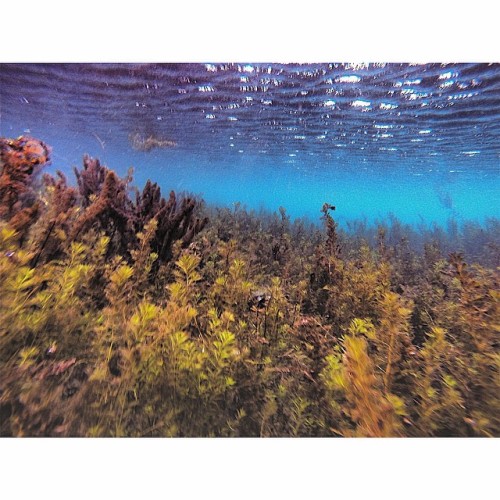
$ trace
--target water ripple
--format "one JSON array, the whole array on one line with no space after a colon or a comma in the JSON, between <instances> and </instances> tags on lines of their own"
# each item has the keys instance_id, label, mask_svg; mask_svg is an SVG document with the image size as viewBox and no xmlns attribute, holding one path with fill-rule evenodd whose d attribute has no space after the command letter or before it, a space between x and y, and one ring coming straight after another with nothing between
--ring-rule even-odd
<instances>
[{"instance_id":1,"label":"water ripple","mask_svg":"<svg viewBox=\"0 0 500 500\"><path fill-rule=\"evenodd\" d=\"M71 130L129 135L138 132L158 135L176 142L181 150L206 152L207 143L219 154L252 151L271 156L304 152L321 156L343 148L351 154L368 160L378 157L393 152L406 157L421 158L428 155L465 161L469 158L480 156L482 161L491 162L498 167L500 129L500 64L336 64L217 63L189 64L0 64L0 108L2 123L21 122L45 122ZM237 136L238 144L230 138Z\"/></svg>"}]
</instances>

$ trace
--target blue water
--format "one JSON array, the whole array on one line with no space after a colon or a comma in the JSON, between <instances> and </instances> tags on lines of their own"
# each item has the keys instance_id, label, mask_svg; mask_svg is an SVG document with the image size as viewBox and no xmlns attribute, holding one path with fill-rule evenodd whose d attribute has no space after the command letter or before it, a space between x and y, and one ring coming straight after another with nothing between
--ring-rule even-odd
<instances>
[{"instance_id":1,"label":"blue water","mask_svg":"<svg viewBox=\"0 0 500 500\"><path fill-rule=\"evenodd\" d=\"M282 205L292 217L308 216L317 220L324 201L337 205L336 216L341 223L355 218L380 219L391 213L406 223L445 223L450 218L482 221L488 217L500 217L500 64L378 64L362 65L336 64L208 64L0 64L0 135L11 137L29 133L53 146L53 161L48 171L62 170L73 180L72 166L80 166L84 152L96 157L123 175L133 165L136 184L142 186L149 177L167 190L187 191L202 195L206 202L231 206L239 201L248 208L277 210ZM173 141L177 146L137 152L131 145L130 134Z\"/></svg>"}]
</instances>

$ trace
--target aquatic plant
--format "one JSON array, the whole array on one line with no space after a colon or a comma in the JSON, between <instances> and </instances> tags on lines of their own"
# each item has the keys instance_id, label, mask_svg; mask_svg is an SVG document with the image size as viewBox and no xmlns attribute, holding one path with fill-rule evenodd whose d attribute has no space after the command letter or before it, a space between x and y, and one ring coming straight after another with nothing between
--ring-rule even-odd
<instances>
[{"instance_id":1,"label":"aquatic plant","mask_svg":"<svg viewBox=\"0 0 500 500\"><path fill-rule=\"evenodd\" d=\"M95 159L85 156L83 170L76 170L77 186L71 187L63 174L45 175L37 185L34 175L48 157L38 142L2 140L2 196L0 200L0 435L8 436L500 436L500 390L498 257L495 253L499 225L491 221L482 234L475 227L425 230L421 233L396 221L374 227L356 224L350 233L341 229L333 218L333 206L325 203L321 211L323 228L303 221L291 222L284 208L275 214L249 212L239 204L231 209L211 209L192 196L162 198L159 186L150 181L134 194L131 171L124 179ZM488 248L463 256L463 248L474 248L464 236L480 239Z\"/></svg>"},{"instance_id":2,"label":"aquatic plant","mask_svg":"<svg viewBox=\"0 0 500 500\"><path fill-rule=\"evenodd\" d=\"M376 335L373 325L368 320L354 319L350 325L348 333L344 335L341 344L342 348L329 355L326 360L328 364L322 373L322 379L326 389L330 394L330 407L337 419L337 427L332 431L345 436L354 435L368 437L386 437L402 435L402 417L405 413L404 401L387 391L385 379L378 374L375 365L368 352L368 338L374 339ZM350 428L343 417L344 413L352 422L355 428Z\"/></svg>"},{"instance_id":3,"label":"aquatic plant","mask_svg":"<svg viewBox=\"0 0 500 500\"><path fill-rule=\"evenodd\" d=\"M447 333L442 327L433 327L427 336L427 340L419 353L420 361L415 371L414 395L416 402L416 408L417 416L412 419L416 430L416 434L422 436L431 436L446 433L451 434L451 430L454 429L453 435L464 435L463 426L465 415L462 395L453 374L454 357L456 353L456 349L447 338Z\"/></svg>"},{"instance_id":4,"label":"aquatic plant","mask_svg":"<svg viewBox=\"0 0 500 500\"><path fill-rule=\"evenodd\" d=\"M23 201L27 201L33 193L31 186L35 174L46 164L50 161L50 150L46 144L41 141L25 136L21 136L16 139L0 138L0 205L1 209L0 216L10 218L16 212L24 208Z\"/></svg>"},{"instance_id":5,"label":"aquatic plant","mask_svg":"<svg viewBox=\"0 0 500 500\"><path fill-rule=\"evenodd\" d=\"M50 160L50 148L42 141L26 136L21 136L16 139L0 138L0 217L10 221L11 227L17 231L19 238L23 240L29 229L39 216L40 210L40 202L36 200L34 186L36 175Z\"/></svg>"},{"instance_id":6,"label":"aquatic plant","mask_svg":"<svg viewBox=\"0 0 500 500\"><path fill-rule=\"evenodd\" d=\"M104 230L111 240L111 245L116 246L116 252L122 255L126 255L130 243L134 238L133 224L134 212L133 205L128 196L128 179L122 180L112 171L99 165L99 161L93 161L86 156L84 163L84 169L79 178L80 191L84 200L84 209L73 225L69 238L72 242L94 225L99 230ZM106 172L102 184L98 181L102 175L103 167ZM97 191L92 191L93 187Z\"/></svg>"},{"instance_id":7,"label":"aquatic plant","mask_svg":"<svg viewBox=\"0 0 500 500\"><path fill-rule=\"evenodd\" d=\"M129 141L133 149L139 151L148 152L156 148L171 148L177 146L177 144L175 141L167 139L151 134L147 136L141 134L137 132L129 135Z\"/></svg>"},{"instance_id":8,"label":"aquatic plant","mask_svg":"<svg viewBox=\"0 0 500 500\"><path fill-rule=\"evenodd\" d=\"M99 160L88 155L84 155L83 160L83 167L80 171L77 167L73 167L73 171L75 175L79 192L83 199L82 203L84 207L88 207L92 202L102 191L106 177L109 171L107 167L101 164Z\"/></svg>"},{"instance_id":9,"label":"aquatic plant","mask_svg":"<svg viewBox=\"0 0 500 500\"><path fill-rule=\"evenodd\" d=\"M31 263L32 267L36 267L38 262L56 259L61 256L68 242L72 226L79 213L78 194L75 188L68 186L66 177L62 172L58 171L55 178L49 175L43 176L43 189L40 194L44 209L32 232L32 244L36 251Z\"/></svg>"},{"instance_id":10,"label":"aquatic plant","mask_svg":"<svg viewBox=\"0 0 500 500\"><path fill-rule=\"evenodd\" d=\"M157 226L154 238L151 243L152 250L157 254L159 263L170 260L173 256L172 252L173 244L177 241L181 241L181 247L186 248L191 242L196 234L200 232L207 223L209 219L194 216L194 212L197 205L196 200L190 197L184 197L179 201L174 191L170 192L168 201L161 196L160 187L155 183L148 181L141 194L137 191L135 209L136 231L142 231L145 225L154 217L157 221Z\"/></svg>"},{"instance_id":11,"label":"aquatic plant","mask_svg":"<svg viewBox=\"0 0 500 500\"><path fill-rule=\"evenodd\" d=\"M136 191L134 203L128 195L129 186L132 181L132 171L123 179L119 179L114 172L101 165L98 160L85 156L83 170L75 169L80 193L83 198L84 210L73 227L70 239L75 239L81 233L96 225L98 230L104 230L111 240L111 244L120 255L127 256L129 252L135 250L138 244L137 234L141 234L151 219L156 219L156 228L149 242L150 249L157 256L153 265L153 271L157 270L159 265L172 259L173 255L173 245L180 240L182 249L188 246L196 234L202 230L208 220L194 215L197 204L196 199L189 197L182 197L179 201L174 191L171 190L168 201L161 196L161 191L158 185L148 180L142 192Z\"/></svg>"}]
</instances>

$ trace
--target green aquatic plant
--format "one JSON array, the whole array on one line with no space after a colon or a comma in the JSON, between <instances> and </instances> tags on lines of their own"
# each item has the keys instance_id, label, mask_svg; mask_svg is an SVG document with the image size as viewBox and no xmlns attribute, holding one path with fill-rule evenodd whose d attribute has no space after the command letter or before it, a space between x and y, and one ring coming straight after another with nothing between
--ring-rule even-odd
<instances>
[{"instance_id":1,"label":"green aquatic plant","mask_svg":"<svg viewBox=\"0 0 500 500\"><path fill-rule=\"evenodd\" d=\"M254 286L247 278L248 267L245 261L241 259L234 259L233 261L224 263L223 268L216 279L212 291L212 298L214 306L222 310L228 310L236 314L242 314L248 307L248 301L252 290Z\"/></svg>"},{"instance_id":2,"label":"green aquatic plant","mask_svg":"<svg viewBox=\"0 0 500 500\"><path fill-rule=\"evenodd\" d=\"M430 436L446 432L455 427L454 435L461 435L463 431L463 424L465 416L463 401L457 381L453 376L453 369L455 349L447 338L447 333L443 328L433 327L420 353L421 362L416 370L413 393L417 403L416 408L417 416L413 419L418 436Z\"/></svg>"},{"instance_id":3,"label":"green aquatic plant","mask_svg":"<svg viewBox=\"0 0 500 500\"><path fill-rule=\"evenodd\" d=\"M232 374L232 366L237 358L234 334L228 330L233 318L226 314L220 319L213 315L204 337L194 336L191 332L199 313L195 306L200 298L195 285L200 279L197 269L200 258L186 252L176 262L175 281L169 285L169 300L164 307L157 306L145 300L130 308L130 287L133 283L133 270L123 263L110 274L108 289L110 305L106 308L98 337L101 359L90 378L93 400L101 409L99 416L95 415L92 422L93 434L109 435L144 435L140 429L147 430L146 435L209 435L214 432L221 434L232 414L222 411L235 381Z\"/></svg>"},{"instance_id":4,"label":"green aquatic plant","mask_svg":"<svg viewBox=\"0 0 500 500\"><path fill-rule=\"evenodd\" d=\"M343 337L341 350L329 355L326 360L327 364L321 376L326 389L330 394L331 401L330 405L337 420L337 428L332 431L345 436L353 435L367 437L386 437L402 435L402 418L406 413L404 402L398 397L386 390L384 378L377 373L376 367L369 354L367 338L375 339L375 327L367 320L354 319L350 325L348 334ZM344 415L355 425L352 429L345 419Z\"/></svg>"},{"instance_id":5,"label":"green aquatic plant","mask_svg":"<svg viewBox=\"0 0 500 500\"><path fill-rule=\"evenodd\" d=\"M34 254L21 249L12 229L4 226L1 231L1 246L0 271L3 282L0 304L0 313L2 320L0 331L1 350L0 375L4 383L4 389L0 397L0 406L8 409L9 419L2 424L2 435L64 435L68 430L67 422L78 417L77 411L65 413L68 408L73 408L83 393L76 396L88 376L87 367L92 356L91 343L96 318L88 289L93 269L88 257L94 254L84 243L72 243L63 258L40 264L36 268L29 266Z\"/></svg>"},{"instance_id":6,"label":"green aquatic plant","mask_svg":"<svg viewBox=\"0 0 500 500\"><path fill-rule=\"evenodd\" d=\"M142 232L137 233L137 237L138 243L137 247L130 252L134 264L135 274L136 294L145 294L151 282L151 276L153 267L158 258L158 254L152 251L152 244L157 228L158 222L156 218L151 218L146 224Z\"/></svg>"},{"instance_id":7,"label":"green aquatic plant","mask_svg":"<svg viewBox=\"0 0 500 500\"><path fill-rule=\"evenodd\" d=\"M0 307L2 311L3 324L2 345L2 357L7 360L17 345L28 342L41 348L47 348L49 343L56 341L61 352L71 353L74 347L80 345L81 336L90 320L89 311L91 306L86 296L92 268L86 261L91 253L89 248L82 243L74 243L69 247L64 259L51 262L33 269L30 265L33 255L18 248L13 243L16 234L13 230L3 227L0 246L10 249L3 252L0 267L3 277L3 282Z\"/></svg>"},{"instance_id":8,"label":"green aquatic plant","mask_svg":"<svg viewBox=\"0 0 500 500\"><path fill-rule=\"evenodd\" d=\"M500 331L499 282L498 270L489 270L476 266L468 266L459 254L451 254L449 260L455 276L455 283L457 287L458 301L452 327L459 339L461 367L460 374L468 381L467 388L464 392L464 402L468 416L466 421L475 434L490 436L497 434L500 428L499 409L500 402L498 396L500 387L498 345L498 335Z\"/></svg>"},{"instance_id":9,"label":"green aquatic plant","mask_svg":"<svg viewBox=\"0 0 500 500\"><path fill-rule=\"evenodd\" d=\"M72 226L78 215L80 209L77 202L77 192L75 188L68 186L66 177L62 172L58 171L55 178L49 175L43 175L43 189L40 196L44 209L31 234L32 246L37 249L30 265L36 267L40 261L49 261L58 258L64 254L65 249L70 242L69 236Z\"/></svg>"},{"instance_id":10,"label":"green aquatic plant","mask_svg":"<svg viewBox=\"0 0 500 500\"><path fill-rule=\"evenodd\" d=\"M380 321L380 325L377 329L377 334L374 339L378 356L382 363L384 388L386 392L391 392L394 379L400 372L405 352L411 345L411 339L409 323L409 317L411 313L412 304L404 302L400 296L392 292L387 292L383 297L380 307L382 315Z\"/></svg>"}]
</instances>

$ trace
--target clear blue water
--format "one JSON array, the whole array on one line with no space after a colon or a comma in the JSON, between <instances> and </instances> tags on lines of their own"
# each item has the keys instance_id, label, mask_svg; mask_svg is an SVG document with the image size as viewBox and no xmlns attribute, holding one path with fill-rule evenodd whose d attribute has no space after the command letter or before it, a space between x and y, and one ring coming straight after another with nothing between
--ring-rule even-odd
<instances>
[{"instance_id":1,"label":"clear blue water","mask_svg":"<svg viewBox=\"0 0 500 500\"><path fill-rule=\"evenodd\" d=\"M208 202L230 206L239 201L248 208L276 210L283 205L292 217L307 216L317 220L324 201L337 205L336 216L341 223L355 218L380 219L391 213L406 223L445 223L450 218L479 221L500 215L500 64L300 64L252 63L230 64L213 63L207 64L0 64L0 135L11 137L30 133L53 147L51 171L62 170L73 180L72 166L80 166L84 152L96 157L122 175L133 165L137 185L142 186L149 177L165 188L198 193ZM140 151L132 148L130 134L172 141L176 146Z\"/></svg>"}]
</instances>

